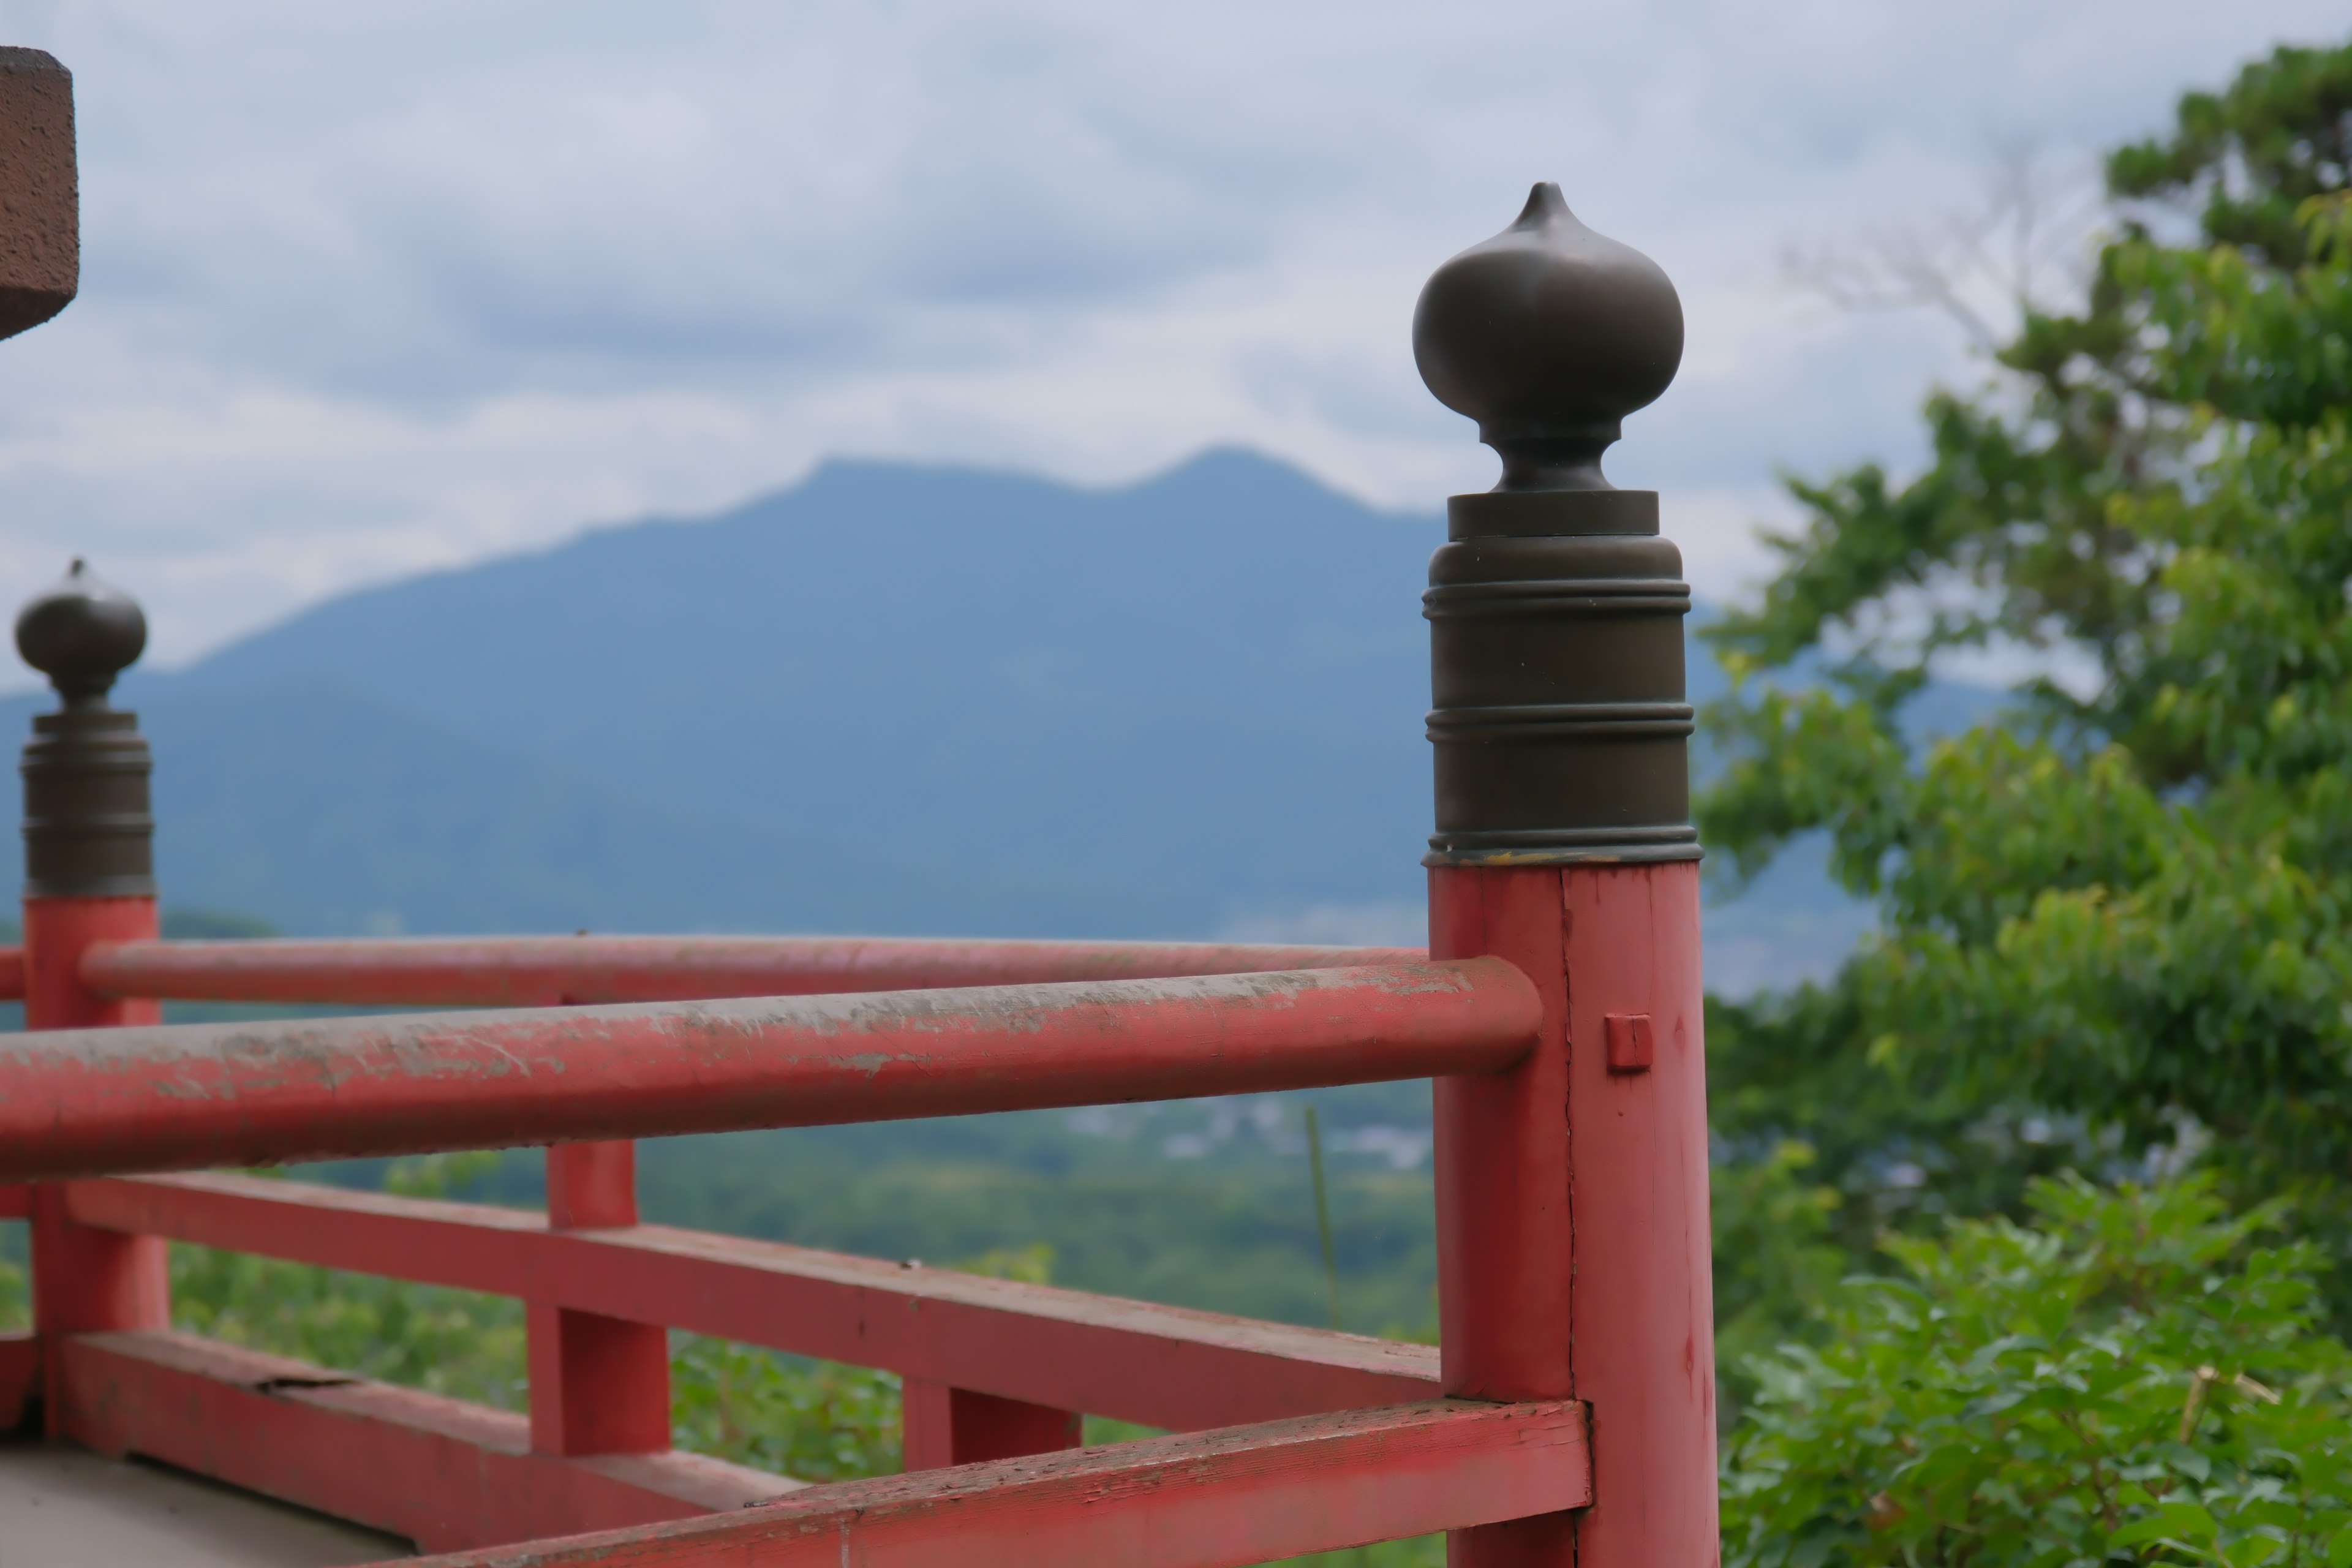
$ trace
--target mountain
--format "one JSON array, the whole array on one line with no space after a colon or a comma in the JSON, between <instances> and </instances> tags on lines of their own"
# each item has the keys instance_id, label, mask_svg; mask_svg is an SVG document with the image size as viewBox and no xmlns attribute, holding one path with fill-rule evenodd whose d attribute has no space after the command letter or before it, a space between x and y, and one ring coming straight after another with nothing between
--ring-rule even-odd
<instances>
[{"instance_id":1,"label":"mountain","mask_svg":"<svg viewBox=\"0 0 2352 1568\"><path fill-rule=\"evenodd\" d=\"M159 868L172 901L248 910L302 931L656 928L1200 937L1218 934L1408 940L1418 924L1428 805L1426 634L1418 602L1438 521L1375 511L1264 457L1219 450L1136 486L1099 490L969 468L834 462L795 487L707 520L660 519L589 531L552 549L392 584L332 599L177 673L126 680L158 754ZM1862 914L1800 864L1725 916L1732 965L1821 967L1862 928ZM1694 654L1694 696L1721 688L1712 664Z\"/></svg>"}]
</instances>

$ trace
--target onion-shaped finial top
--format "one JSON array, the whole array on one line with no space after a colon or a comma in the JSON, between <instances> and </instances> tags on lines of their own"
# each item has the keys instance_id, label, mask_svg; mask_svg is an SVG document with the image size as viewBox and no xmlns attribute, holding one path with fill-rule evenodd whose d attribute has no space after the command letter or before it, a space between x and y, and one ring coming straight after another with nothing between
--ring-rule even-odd
<instances>
[{"instance_id":1,"label":"onion-shaped finial top","mask_svg":"<svg viewBox=\"0 0 2352 1568\"><path fill-rule=\"evenodd\" d=\"M1425 383L1443 404L1479 421L1481 440L1496 448L1505 466L1498 490L1589 490L1612 489L1600 468L1601 453L1620 436L1622 416L1654 401L1670 384L1681 359L1685 330L1678 296L1664 271L1645 256L1586 226L1570 212L1557 184L1538 184L1511 227L1441 265L1422 291L1412 328L1415 358Z\"/></svg>"},{"instance_id":2,"label":"onion-shaped finial top","mask_svg":"<svg viewBox=\"0 0 2352 1568\"><path fill-rule=\"evenodd\" d=\"M26 663L47 675L68 709L100 707L120 672L139 658L146 641L146 624L141 606L127 595L102 581L78 557L60 583L25 604L14 627L17 648Z\"/></svg>"}]
</instances>

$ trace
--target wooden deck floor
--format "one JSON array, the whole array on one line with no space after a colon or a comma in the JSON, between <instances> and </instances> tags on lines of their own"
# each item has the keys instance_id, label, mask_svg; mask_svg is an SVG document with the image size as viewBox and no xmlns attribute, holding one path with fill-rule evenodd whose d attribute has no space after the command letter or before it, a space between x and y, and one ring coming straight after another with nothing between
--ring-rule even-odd
<instances>
[{"instance_id":1,"label":"wooden deck floor","mask_svg":"<svg viewBox=\"0 0 2352 1568\"><path fill-rule=\"evenodd\" d=\"M409 1555L408 1543L164 1468L109 1459L71 1447L0 1443L0 1568L325 1568Z\"/></svg>"}]
</instances>

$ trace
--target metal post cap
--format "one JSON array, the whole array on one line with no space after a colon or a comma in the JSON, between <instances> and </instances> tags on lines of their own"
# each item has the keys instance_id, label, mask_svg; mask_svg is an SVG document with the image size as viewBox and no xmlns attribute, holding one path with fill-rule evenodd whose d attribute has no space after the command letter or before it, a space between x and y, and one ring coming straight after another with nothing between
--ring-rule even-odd
<instances>
[{"instance_id":1,"label":"metal post cap","mask_svg":"<svg viewBox=\"0 0 2352 1568\"><path fill-rule=\"evenodd\" d=\"M139 658L146 642L146 623L141 606L127 595L102 581L78 557L59 584L27 602L19 613L15 628L16 647L26 663L46 675L69 709L100 702L121 671Z\"/></svg>"},{"instance_id":2,"label":"metal post cap","mask_svg":"<svg viewBox=\"0 0 2352 1568\"><path fill-rule=\"evenodd\" d=\"M1435 866L1652 862L1696 858L1700 851L1689 819L1687 745L1695 720L1685 689L1682 623L1691 605L1678 550L1659 532L1656 492L1615 489L1600 466L1625 416L1659 397L1678 368L1685 334L1674 286L1648 258L1579 223L1554 184L1543 183L1509 229L1444 263L1423 289L1414 321L1415 357L1427 385L1445 405L1475 418L1505 467L1494 489L1448 498L1448 542L1433 555L1423 612L1431 622L1434 826L1425 863Z\"/></svg>"},{"instance_id":3,"label":"metal post cap","mask_svg":"<svg viewBox=\"0 0 2352 1568\"><path fill-rule=\"evenodd\" d=\"M1620 437L1622 417L1656 400L1675 378L1684 347L1684 321L1677 293L1663 270L1641 252L1588 228L1571 213L1557 184L1536 184L1520 216L1504 232L1452 258L1431 277L1418 300L1412 332L1416 363L1429 389L1444 405L1479 421L1481 439L1503 458L1502 491L1608 489L1599 464L1602 450Z\"/></svg>"},{"instance_id":4,"label":"metal post cap","mask_svg":"<svg viewBox=\"0 0 2352 1568\"><path fill-rule=\"evenodd\" d=\"M152 897L151 755L132 713L113 709L105 699L118 674L139 657L147 639L144 615L134 600L99 579L77 558L61 583L26 604L16 623L16 646L26 662L47 676L62 700L59 710L33 717L33 739L23 751L26 898Z\"/></svg>"}]
</instances>

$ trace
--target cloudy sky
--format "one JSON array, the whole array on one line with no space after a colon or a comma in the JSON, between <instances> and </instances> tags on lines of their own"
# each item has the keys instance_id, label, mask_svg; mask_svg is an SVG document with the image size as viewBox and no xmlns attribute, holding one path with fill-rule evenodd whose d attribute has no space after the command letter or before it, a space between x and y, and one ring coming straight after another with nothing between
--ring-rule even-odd
<instances>
[{"instance_id":1,"label":"cloudy sky","mask_svg":"<svg viewBox=\"0 0 2352 1568\"><path fill-rule=\"evenodd\" d=\"M1132 480L1216 442L1254 444L1380 504L1419 509L1492 480L1493 460L1419 386L1406 337L1414 293L1433 265L1508 222L1535 178L1557 178L1586 221L1653 254L1683 290L1691 344L1679 382L1610 459L1617 482L1659 487L1701 588L1724 593L1755 570L1752 521L1774 514L1773 471L1915 452L1911 410L1930 378L1971 375L1961 332L1930 315L1840 314L1786 283L1785 247L1887 233L1972 205L2000 149L2032 148L2059 186L2098 146L2158 127L2182 86L2220 82L2248 55L2352 31L2342 0L1682 1L1672 5L1023 1L1002 4L336 0L0 0L0 41L49 48L75 71L81 137L85 285L67 314L0 350L0 594L21 598L80 551L149 604L160 662L174 664L344 586L552 542L594 521L712 509L794 479L828 454L985 462L1105 485Z\"/></svg>"}]
</instances>

